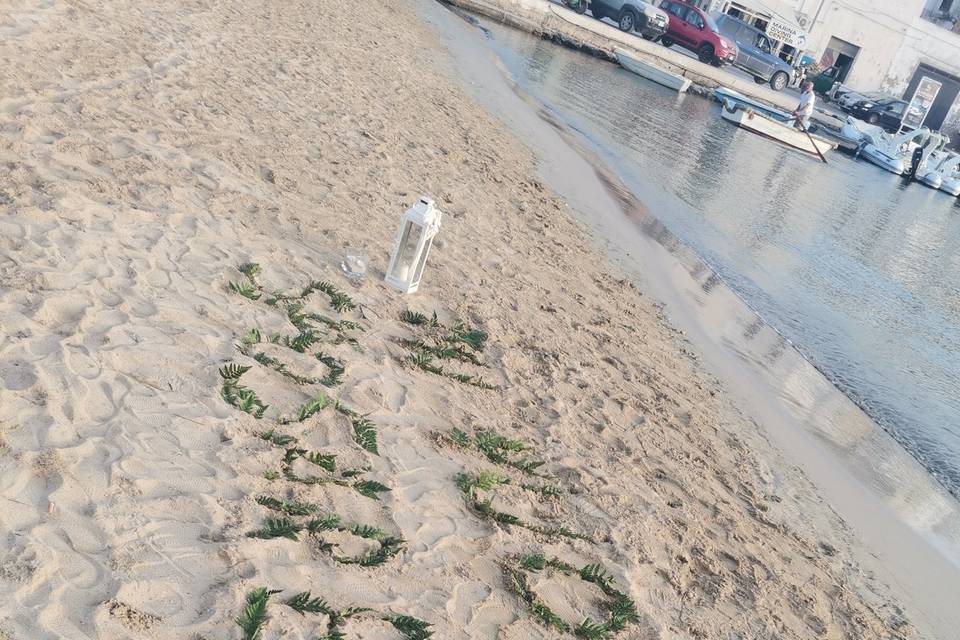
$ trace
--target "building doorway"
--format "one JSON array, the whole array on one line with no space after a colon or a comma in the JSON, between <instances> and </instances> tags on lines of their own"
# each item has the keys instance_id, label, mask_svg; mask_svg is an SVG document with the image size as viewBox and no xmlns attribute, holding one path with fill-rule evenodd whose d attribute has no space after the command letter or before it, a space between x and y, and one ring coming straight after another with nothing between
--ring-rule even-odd
<instances>
[{"instance_id":1,"label":"building doorway","mask_svg":"<svg viewBox=\"0 0 960 640\"><path fill-rule=\"evenodd\" d=\"M825 69L832 67L836 67L838 71L836 78L838 82L844 82L849 74L856 59L860 51L860 47L835 37L831 37L827 46L820 60L820 66Z\"/></svg>"}]
</instances>

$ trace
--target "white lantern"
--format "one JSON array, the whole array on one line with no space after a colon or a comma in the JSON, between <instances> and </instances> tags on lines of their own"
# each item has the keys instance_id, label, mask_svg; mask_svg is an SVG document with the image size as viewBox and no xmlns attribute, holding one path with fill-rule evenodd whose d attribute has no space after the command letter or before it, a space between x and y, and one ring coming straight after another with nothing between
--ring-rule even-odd
<instances>
[{"instance_id":1,"label":"white lantern","mask_svg":"<svg viewBox=\"0 0 960 640\"><path fill-rule=\"evenodd\" d=\"M416 204L405 212L386 274L385 281L391 286L405 293L414 293L418 288L433 240L441 225L442 212L435 207L434 203L430 198L422 196Z\"/></svg>"}]
</instances>

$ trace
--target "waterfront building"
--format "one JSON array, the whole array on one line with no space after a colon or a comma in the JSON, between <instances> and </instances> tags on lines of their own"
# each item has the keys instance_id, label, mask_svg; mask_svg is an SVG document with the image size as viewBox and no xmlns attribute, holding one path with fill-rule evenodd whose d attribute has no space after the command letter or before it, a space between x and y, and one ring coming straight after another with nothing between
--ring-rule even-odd
<instances>
[{"instance_id":1,"label":"waterfront building","mask_svg":"<svg viewBox=\"0 0 960 640\"><path fill-rule=\"evenodd\" d=\"M698 0L694 3L707 9L735 15L765 30L776 43L775 49L781 57L797 65L804 53L824 68L837 67L839 82L862 91L882 90L911 102L915 97L924 111L924 124L932 129L941 129L960 142L960 16L960 0L900 0L896 2L876 2L864 0Z\"/></svg>"}]
</instances>

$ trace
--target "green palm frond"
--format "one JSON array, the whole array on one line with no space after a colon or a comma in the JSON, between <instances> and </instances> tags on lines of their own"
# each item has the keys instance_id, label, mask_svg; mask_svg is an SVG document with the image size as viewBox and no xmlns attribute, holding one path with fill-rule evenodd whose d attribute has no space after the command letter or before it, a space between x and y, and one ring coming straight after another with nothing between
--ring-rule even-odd
<instances>
[{"instance_id":1,"label":"green palm frond","mask_svg":"<svg viewBox=\"0 0 960 640\"><path fill-rule=\"evenodd\" d=\"M546 605L536 600L528 604L528 608L532 615L540 621L545 627L552 627L562 632L568 632L570 629L569 625Z\"/></svg>"},{"instance_id":2,"label":"green palm frond","mask_svg":"<svg viewBox=\"0 0 960 640\"><path fill-rule=\"evenodd\" d=\"M555 497L563 494L565 491L563 487L559 485L537 485L524 483L520 486L525 489L539 494L545 497Z\"/></svg>"},{"instance_id":3,"label":"green palm frond","mask_svg":"<svg viewBox=\"0 0 960 640\"><path fill-rule=\"evenodd\" d=\"M348 531L356 536L368 539L373 539L377 540L385 536L385 532L378 528L370 525L360 524L354 524L349 527Z\"/></svg>"},{"instance_id":4,"label":"green palm frond","mask_svg":"<svg viewBox=\"0 0 960 640\"><path fill-rule=\"evenodd\" d=\"M261 342L261 335L258 329L254 327L250 329L247 333L241 336L241 343L246 346L249 346Z\"/></svg>"},{"instance_id":5,"label":"green palm frond","mask_svg":"<svg viewBox=\"0 0 960 640\"><path fill-rule=\"evenodd\" d=\"M536 571L544 569L547 563L545 556L541 553L537 553L533 554L526 554L521 556L518 561L520 566L525 569L528 570Z\"/></svg>"},{"instance_id":6,"label":"green palm frond","mask_svg":"<svg viewBox=\"0 0 960 640\"><path fill-rule=\"evenodd\" d=\"M366 480L356 482L352 485L355 490L362 495L368 498L375 499L379 499L378 493L388 492L392 490L385 485L376 481Z\"/></svg>"},{"instance_id":7,"label":"green palm frond","mask_svg":"<svg viewBox=\"0 0 960 640\"><path fill-rule=\"evenodd\" d=\"M311 328L306 315L303 311L303 306L300 304L292 303L286 305L287 317L291 324L301 332L307 331Z\"/></svg>"},{"instance_id":8,"label":"green palm frond","mask_svg":"<svg viewBox=\"0 0 960 640\"><path fill-rule=\"evenodd\" d=\"M302 376L293 372L283 363L277 359L270 356L262 352L256 352L251 357L259 363L272 369L300 385L313 384L319 381L315 379L307 376Z\"/></svg>"},{"instance_id":9,"label":"green palm frond","mask_svg":"<svg viewBox=\"0 0 960 640\"><path fill-rule=\"evenodd\" d=\"M317 640L346 640L346 635L342 632L335 628L333 628L328 630L328 632L322 636L318 637Z\"/></svg>"},{"instance_id":10,"label":"green palm frond","mask_svg":"<svg viewBox=\"0 0 960 640\"><path fill-rule=\"evenodd\" d=\"M578 626L574 628L574 634L577 638L581 638L585 640L598 640L608 637L610 630L606 624L599 623L594 621L588 617L583 620Z\"/></svg>"},{"instance_id":11,"label":"green palm frond","mask_svg":"<svg viewBox=\"0 0 960 640\"><path fill-rule=\"evenodd\" d=\"M408 324L415 325L422 325L428 322L427 316L419 312L413 311L406 309L400 313L400 320Z\"/></svg>"},{"instance_id":12,"label":"green palm frond","mask_svg":"<svg viewBox=\"0 0 960 640\"><path fill-rule=\"evenodd\" d=\"M317 512L320 508L316 505L311 503L290 502L284 499L279 499L268 496L257 496L256 502L270 509L284 513L288 515L299 516L309 515Z\"/></svg>"},{"instance_id":13,"label":"green palm frond","mask_svg":"<svg viewBox=\"0 0 960 640\"><path fill-rule=\"evenodd\" d=\"M235 407L253 416L258 419L261 419L268 406L262 403L254 391L243 386L237 383L235 379L225 379L224 383L221 390L221 395L226 402Z\"/></svg>"},{"instance_id":14,"label":"green palm frond","mask_svg":"<svg viewBox=\"0 0 960 640\"><path fill-rule=\"evenodd\" d=\"M261 296L259 290L253 285L247 282L236 283L231 281L228 285L230 290L242 296L254 301L258 300Z\"/></svg>"},{"instance_id":15,"label":"green palm frond","mask_svg":"<svg viewBox=\"0 0 960 640\"><path fill-rule=\"evenodd\" d=\"M268 619L267 606L269 598L276 592L269 590L264 586L249 593L246 598L246 606L239 617L235 619L235 623L241 628L243 640L260 640L262 636L262 629Z\"/></svg>"},{"instance_id":16,"label":"green palm frond","mask_svg":"<svg viewBox=\"0 0 960 640\"><path fill-rule=\"evenodd\" d=\"M374 454L379 455L377 440L377 433L375 424L365 416L358 416L352 418L351 422L354 429L354 439L362 448Z\"/></svg>"},{"instance_id":17,"label":"green palm frond","mask_svg":"<svg viewBox=\"0 0 960 640\"><path fill-rule=\"evenodd\" d=\"M332 356L320 352L315 355L316 359L328 367L328 375L320 379L319 383L327 387L332 387L340 384L343 375L345 371L345 366L343 362Z\"/></svg>"},{"instance_id":18,"label":"green palm frond","mask_svg":"<svg viewBox=\"0 0 960 640\"><path fill-rule=\"evenodd\" d=\"M225 380L237 380L248 371L252 368L251 367L238 365L234 363L230 363L220 368L219 371L220 376Z\"/></svg>"},{"instance_id":19,"label":"green palm frond","mask_svg":"<svg viewBox=\"0 0 960 640\"><path fill-rule=\"evenodd\" d=\"M462 447L470 447L470 439L466 432L456 427L455 427L449 432L448 436L454 443Z\"/></svg>"},{"instance_id":20,"label":"green palm frond","mask_svg":"<svg viewBox=\"0 0 960 640\"><path fill-rule=\"evenodd\" d=\"M328 483L327 479L311 476L306 477L297 475L289 465L283 465L282 470L284 478L292 482L307 485L318 485Z\"/></svg>"},{"instance_id":21,"label":"green palm frond","mask_svg":"<svg viewBox=\"0 0 960 640\"><path fill-rule=\"evenodd\" d=\"M249 532L245 535L250 538L267 539L282 537L294 540L298 540L298 533L305 527L287 518L267 518L261 528Z\"/></svg>"},{"instance_id":22,"label":"green palm frond","mask_svg":"<svg viewBox=\"0 0 960 640\"><path fill-rule=\"evenodd\" d=\"M379 540L379 547L361 556L355 558L338 556L333 559L343 564L355 564L365 567L376 566L382 564L400 552L405 542L400 538L390 536Z\"/></svg>"},{"instance_id":23,"label":"green palm frond","mask_svg":"<svg viewBox=\"0 0 960 640\"><path fill-rule=\"evenodd\" d=\"M511 461L509 463L510 465L520 471L532 475L537 475L536 470L540 467L545 464L545 461L540 460L522 459L523 460Z\"/></svg>"},{"instance_id":24,"label":"green palm frond","mask_svg":"<svg viewBox=\"0 0 960 640\"><path fill-rule=\"evenodd\" d=\"M261 268L259 264L253 262L249 262L238 265L237 269L253 283L255 283L256 276L261 273Z\"/></svg>"},{"instance_id":25,"label":"green palm frond","mask_svg":"<svg viewBox=\"0 0 960 640\"><path fill-rule=\"evenodd\" d=\"M264 413L268 406L262 403L257 395L253 390L238 385L235 387L236 393L234 406L258 419L262 418Z\"/></svg>"},{"instance_id":26,"label":"green palm frond","mask_svg":"<svg viewBox=\"0 0 960 640\"><path fill-rule=\"evenodd\" d=\"M320 341L320 337L313 329L308 329L300 332L298 335L291 339L286 340L286 346L300 353L304 353L313 345Z\"/></svg>"},{"instance_id":27,"label":"green palm frond","mask_svg":"<svg viewBox=\"0 0 960 640\"><path fill-rule=\"evenodd\" d=\"M283 446L295 442L296 438L292 436L276 432L272 429L267 431L258 433L257 434L260 438L267 441L276 446Z\"/></svg>"},{"instance_id":28,"label":"green palm frond","mask_svg":"<svg viewBox=\"0 0 960 640\"><path fill-rule=\"evenodd\" d=\"M306 460L313 464L322 468L329 472L334 472L336 468L336 454L328 454L315 451L311 451L304 456Z\"/></svg>"},{"instance_id":29,"label":"green palm frond","mask_svg":"<svg viewBox=\"0 0 960 640\"><path fill-rule=\"evenodd\" d=\"M488 338L488 334L481 330L471 329L461 322L456 322L450 335L444 339L450 342L462 342L476 351L480 352L484 350L486 342Z\"/></svg>"},{"instance_id":30,"label":"green palm frond","mask_svg":"<svg viewBox=\"0 0 960 640\"><path fill-rule=\"evenodd\" d=\"M389 621L403 636L407 640L426 640L432 636L433 632L428 629L431 625L424 621L408 615L392 615L384 618L384 620Z\"/></svg>"},{"instance_id":31,"label":"green palm frond","mask_svg":"<svg viewBox=\"0 0 960 640\"><path fill-rule=\"evenodd\" d=\"M325 531L332 531L340 528L341 524L341 518L336 514L327 514L319 518L315 518L308 521L305 526L306 530L312 535Z\"/></svg>"},{"instance_id":32,"label":"green palm frond","mask_svg":"<svg viewBox=\"0 0 960 640\"><path fill-rule=\"evenodd\" d=\"M329 615L333 613L334 609L322 598L311 598L311 593L308 591L298 593L286 601L285 604L302 615L309 613L317 613Z\"/></svg>"},{"instance_id":33,"label":"green palm frond","mask_svg":"<svg viewBox=\"0 0 960 640\"><path fill-rule=\"evenodd\" d=\"M604 568L599 564L587 564L578 572L582 580L596 584L605 591L610 588L613 582L613 576L606 572Z\"/></svg>"},{"instance_id":34,"label":"green palm frond","mask_svg":"<svg viewBox=\"0 0 960 640\"><path fill-rule=\"evenodd\" d=\"M354 309L356 308L356 303L347 295L341 292L337 292L329 296L331 304L336 311L341 312Z\"/></svg>"},{"instance_id":35,"label":"green palm frond","mask_svg":"<svg viewBox=\"0 0 960 640\"><path fill-rule=\"evenodd\" d=\"M267 470L263 472L262 476L266 479L271 481L279 479L280 473L275 470Z\"/></svg>"},{"instance_id":36,"label":"green palm frond","mask_svg":"<svg viewBox=\"0 0 960 640\"><path fill-rule=\"evenodd\" d=\"M635 603L625 594L616 592L608 603L605 604L605 608L610 612L611 617L607 624L612 631L619 631L625 628L629 624L639 622L639 615L636 609Z\"/></svg>"},{"instance_id":37,"label":"green palm frond","mask_svg":"<svg viewBox=\"0 0 960 640\"><path fill-rule=\"evenodd\" d=\"M345 620L356 616L360 614L372 611L372 608L364 607L351 606L337 612L337 616L338 620Z\"/></svg>"},{"instance_id":38,"label":"green palm frond","mask_svg":"<svg viewBox=\"0 0 960 640\"><path fill-rule=\"evenodd\" d=\"M478 475L460 473L454 478L458 488L465 493L470 493L475 489L480 489L488 491L501 484L506 484L510 482L510 478L492 470L481 471Z\"/></svg>"},{"instance_id":39,"label":"green palm frond","mask_svg":"<svg viewBox=\"0 0 960 640\"><path fill-rule=\"evenodd\" d=\"M319 392L317 396L303 404L298 409L294 422L302 422L322 410L329 404L329 400L324 393Z\"/></svg>"},{"instance_id":40,"label":"green palm frond","mask_svg":"<svg viewBox=\"0 0 960 640\"><path fill-rule=\"evenodd\" d=\"M290 465L297 459L307 454L307 450L301 448L295 447L285 449L283 461L285 465Z\"/></svg>"},{"instance_id":41,"label":"green palm frond","mask_svg":"<svg viewBox=\"0 0 960 640\"><path fill-rule=\"evenodd\" d=\"M410 362L415 366L420 369L436 375L443 375L443 367L433 364L434 361L432 356L424 352L416 352L410 356Z\"/></svg>"}]
</instances>

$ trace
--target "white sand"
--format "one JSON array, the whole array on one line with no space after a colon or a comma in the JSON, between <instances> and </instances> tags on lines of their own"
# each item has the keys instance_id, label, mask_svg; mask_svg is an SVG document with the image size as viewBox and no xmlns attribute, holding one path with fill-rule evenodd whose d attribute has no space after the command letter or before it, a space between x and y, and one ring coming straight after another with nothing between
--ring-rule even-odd
<instances>
[{"instance_id":1,"label":"white sand","mask_svg":"<svg viewBox=\"0 0 960 640\"><path fill-rule=\"evenodd\" d=\"M247 593L260 585L278 589L263 638L314 638L326 632L324 616L300 616L279 602L305 589L334 603L414 615L432 623L436 638L557 638L533 620L505 580L501 564L512 554L541 551L576 565L600 562L636 602L640 620L622 638L908 638L911 629L886 588L851 560L849 533L811 489L728 403L654 308L599 255L555 198L532 178L530 154L456 88L444 53L405 3L284 2L51 0L7 2L0 25L0 389L0 639L240 638L235 619ZM345 360L345 381L328 392L376 422L381 456L356 446L347 419L329 407L300 425L276 426L277 411L290 415L320 387L298 385L238 354L236 343L249 328L295 334L283 312L228 291L244 261L259 262L267 290L299 288L311 280L331 280L364 306L342 316L361 322L360 353L344 343L314 346ZM379 283L399 214L422 192L434 195L447 215L423 291L409 303L451 325L457 317L490 333L484 369L444 362L448 369L480 374L503 389L482 390L411 368L397 339L415 334L396 318L409 302ZM455 428L492 429L534 444L548 474L568 492L547 500L518 486L523 474L500 467L514 482L494 491L496 508L544 526L566 526L592 540L548 539L522 528L498 526L470 510L452 478L494 466L476 453L438 443L435 434ZM305 532L299 540L246 538L273 513L253 501L258 494L308 502L406 539L406 550L377 568L338 564ZM339 468L371 466L365 477L392 487L378 502L340 485L309 486L262 475L280 469L283 452L255 435L271 427L296 437L300 447L337 454ZM600 615L592 585L546 573L533 579L539 596L561 616ZM222 400L218 368L230 361L255 367L241 379L272 406L260 421ZM350 289L337 270L345 246L367 249L375 268L361 289ZM323 364L278 347L263 348L301 375L326 376ZM368 617L346 623L347 638L399 638L388 625ZM342 545L336 554L359 554L377 545L342 533L323 536ZM322 293L308 298L307 309L336 317ZM323 474L320 468L297 459L296 474Z\"/></svg>"}]
</instances>

